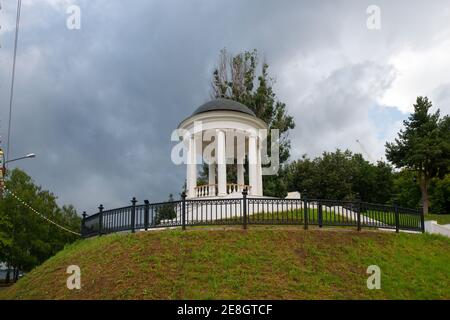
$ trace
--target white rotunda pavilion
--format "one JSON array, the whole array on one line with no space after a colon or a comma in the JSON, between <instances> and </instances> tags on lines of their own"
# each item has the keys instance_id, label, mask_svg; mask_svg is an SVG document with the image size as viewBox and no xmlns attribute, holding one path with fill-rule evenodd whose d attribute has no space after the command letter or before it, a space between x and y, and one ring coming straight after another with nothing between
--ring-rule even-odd
<instances>
[{"instance_id":1,"label":"white rotunda pavilion","mask_svg":"<svg viewBox=\"0 0 450 320\"><path fill-rule=\"evenodd\" d=\"M188 198L216 198L233 197L247 188L250 195L254 197L263 196L263 189L261 160L262 144L267 129L267 124L256 116L254 112L244 105L232 100L220 98L208 102L200 106L192 115L181 122L178 127L182 135L187 153L186 157L187 171L186 175L187 179L186 192ZM205 161L208 165L208 184L197 185L198 165ZM231 164L237 164L237 181L227 181L227 167ZM244 180L244 170L248 171L248 184ZM249 163L247 169L245 167L245 163Z\"/></svg>"}]
</instances>

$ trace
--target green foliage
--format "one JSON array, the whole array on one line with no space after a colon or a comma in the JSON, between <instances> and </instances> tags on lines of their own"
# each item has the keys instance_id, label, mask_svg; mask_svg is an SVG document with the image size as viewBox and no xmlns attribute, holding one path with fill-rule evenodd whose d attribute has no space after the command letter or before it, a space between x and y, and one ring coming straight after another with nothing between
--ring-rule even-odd
<instances>
[{"instance_id":1,"label":"green foliage","mask_svg":"<svg viewBox=\"0 0 450 320\"><path fill-rule=\"evenodd\" d=\"M432 180L430 190L430 198L431 212L438 214L450 214L450 174L446 174L443 179L438 179L436 178Z\"/></svg>"},{"instance_id":2,"label":"green foliage","mask_svg":"<svg viewBox=\"0 0 450 320\"><path fill-rule=\"evenodd\" d=\"M265 196L270 196L284 198L289 190L288 191L288 186L287 182L283 177L282 171L281 169L278 175L273 175L263 176L263 188L264 188L263 192Z\"/></svg>"},{"instance_id":3,"label":"green foliage","mask_svg":"<svg viewBox=\"0 0 450 320\"><path fill-rule=\"evenodd\" d=\"M416 172L421 190L424 209L425 213L428 213L428 190L432 178L438 177L442 178L447 173L450 166L450 120L449 116L440 117L440 113L439 109L434 113L430 113L430 109L432 104L427 97L418 97L414 106L414 111L407 120L404 121L404 129L399 132L398 136L393 143L386 143L386 158L398 168L406 168Z\"/></svg>"},{"instance_id":4,"label":"green foliage","mask_svg":"<svg viewBox=\"0 0 450 320\"><path fill-rule=\"evenodd\" d=\"M63 248L65 244L72 242L78 237L62 230L47 222L20 202L7 191L0 203L0 261L5 261L12 267L27 271L38 265ZM59 207L56 202L56 196L36 185L26 173L18 169L14 169L9 174L6 181L7 188L12 191L21 199L50 219L73 230L79 230L80 224L80 219L72 206Z\"/></svg>"},{"instance_id":5,"label":"green foliage","mask_svg":"<svg viewBox=\"0 0 450 320\"><path fill-rule=\"evenodd\" d=\"M256 116L264 121L268 124L269 129L278 129L280 134L279 143L279 161L281 165L289 159L290 142L288 131L296 126L293 117L287 114L286 105L278 100L273 89L274 79L270 77L268 71L269 65L264 62L260 65L257 50L247 51L234 55L230 54L224 49L220 51L219 62L213 73L212 86L213 91L211 95L215 98L228 98L242 103L255 112ZM283 188L283 183L278 176L264 176L264 193L269 194L279 193L279 187ZM236 179L236 166L229 165L227 169L228 178L232 181ZM204 166L200 177L207 181L207 166ZM267 149L270 154L271 135L269 130L267 142ZM261 66L261 72L257 72L258 66Z\"/></svg>"},{"instance_id":6,"label":"green foliage","mask_svg":"<svg viewBox=\"0 0 450 320\"><path fill-rule=\"evenodd\" d=\"M353 154L350 150L342 151L338 149L336 152L324 152L321 156L311 160L304 155L301 159L295 161L286 166L282 173L283 179L286 183L289 191L297 190L301 192L306 189L309 197L314 198L346 200L354 200L359 195L363 201L382 203L388 202L392 195L393 172L391 167L387 164L380 161L375 165L368 162L359 154Z\"/></svg>"},{"instance_id":7,"label":"green foliage","mask_svg":"<svg viewBox=\"0 0 450 320\"><path fill-rule=\"evenodd\" d=\"M394 174L393 187L394 193L399 205L404 207L415 208L420 205L421 195L420 187L416 181L414 172L406 169Z\"/></svg>"},{"instance_id":8,"label":"green foliage","mask_svg":"<svg viewBox=\"0 0 450 320\"><path fill-rule=\"evenodd\" d=\"M156 209L155 221L153 222L157 225L161 223L161 220L168 220L175 219L177 216L175 209L174 199L172 194L170 194L169 197L168 202L164 204L160 207Z\"/></svg>"}]
</instances>

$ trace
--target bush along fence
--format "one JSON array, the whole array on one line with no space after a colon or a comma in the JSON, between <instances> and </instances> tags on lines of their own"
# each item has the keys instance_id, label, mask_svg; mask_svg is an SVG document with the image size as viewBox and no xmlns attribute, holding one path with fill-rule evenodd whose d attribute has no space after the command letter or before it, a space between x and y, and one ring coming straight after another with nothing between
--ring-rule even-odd
<instances>
[{"instance_id":1,"label":"bush along fence","mask_svg":"<svg viewBox=\"0 0 450 320\"><path fill-rule=\"evenodd\" d=\"M255 198L248 197L245 189L240 198L214 199L186 199L186 194L182 193L181 200L157 203L151 203L146 199L143 204L137 204L137 200L133 198L130 206L107 210L100 204L98 213L88 216L84 211L81 228L81 233L83 237L126 231L146 230L158 228L180 227L184 230L190 226L221 225L241 225L245 228L250 225L300 225L307 229L311 225L321 227L332 226L353 227L358 229L367 228L391 229L397 232L401 230L424 232L424 217L422 208L416 209L405 208L397 205L386 205L376 204L359 201L346 201L315 199L309 199L304 192L301 199Z\"/></svg>"}]
</instances>

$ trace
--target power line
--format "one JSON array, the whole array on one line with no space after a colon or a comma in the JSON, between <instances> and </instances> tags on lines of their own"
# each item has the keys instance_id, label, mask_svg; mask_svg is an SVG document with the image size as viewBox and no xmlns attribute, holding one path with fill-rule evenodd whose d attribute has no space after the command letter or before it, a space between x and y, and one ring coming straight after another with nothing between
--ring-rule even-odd
<instances>
[{"instance_id":1,"label":"power line","mask_svg":"<svg viewBox=\"0 0 450 320\"><path fill-rule=\"evenodd\" d=\"M10 145L11 125L12 113L13 97L14 89L15 71L17 51L18 36L20 23L21 1L22 0L18 0L17 7L16 25L15 34L14 46L13 59L12 71L10 96L9 107L9 115L7 145L7 152L6 157L7 161L9 159L10 149Z\"/></svg>"},{"instance_id":2,"label":"power line","mask_svg":"<svg viewBox=\"0 0 450 320\"><path fill-rule=\"evenodd\" d=\"M48 218L44 215L36 210L27 203L24 201L19 197L12 191L6 188L6 185L4 188L5 193L6 192L8 192L15 198L25 206L31 210L33 212L48 222L67 232L69 232L78 236L81 236L81 234L73 231L55 222Z\"/></svg>"},{"instance_id":3,"label":"power line","mask_svg":"<svg viewBox=\"0 0 450 320\"><path fill-rule=\"evenodd\" d=\"M17 50L18 38L20 25L21 5L22 1L18 0L17 5L16 25L15 32L13 58L12 71L10 91L9 110L8 131L6 160L10 159L9 158L10 152L10 146L12 111L14 91L15 73ZM4 192L8 192L17 200L36 214L48 222L67 232L80 236L81 234L73 231L55 222L48 218L44 215L36 210L23 200L19 197L12 191L8 189L4 185ZM1 3L0 6L1 9Z\"/></svg>"}]
</instances>

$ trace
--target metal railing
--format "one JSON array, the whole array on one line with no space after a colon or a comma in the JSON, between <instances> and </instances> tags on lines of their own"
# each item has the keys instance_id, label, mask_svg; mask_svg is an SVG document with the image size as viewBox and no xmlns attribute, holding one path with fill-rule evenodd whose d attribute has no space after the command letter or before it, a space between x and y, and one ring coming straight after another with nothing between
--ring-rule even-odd
<instances>
[{"instance_id":1,"label":"metal railing","mask_svg":"<svg viewBox=\"0 0 450 320\"><path fill-rule=\"evenodd\" d=\"M329 226L362 228L368 228L391 229L397 232L404 230L424 232L424 217L422 208L414 209L357 201L348 201L317 199L308 199L305 195L300 199L259 198L247 198L247 190L243 190L241 198L226 199L187 199L184 192L181 200L168 202L150 203L146 200L143 204L138 205L135 197L131 201L131 206L107 210L100 204L98 213L88 216L84 213L81 228L81 233L84 237L126 231L146 230L157 228L180 227L184 230L187 226L224 225L242 225L245 229L249 225L300 225L307 229L311 225L320 227Z\"/></svg>"}]
</instances>

